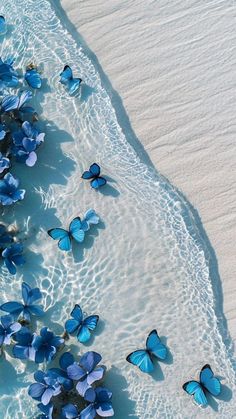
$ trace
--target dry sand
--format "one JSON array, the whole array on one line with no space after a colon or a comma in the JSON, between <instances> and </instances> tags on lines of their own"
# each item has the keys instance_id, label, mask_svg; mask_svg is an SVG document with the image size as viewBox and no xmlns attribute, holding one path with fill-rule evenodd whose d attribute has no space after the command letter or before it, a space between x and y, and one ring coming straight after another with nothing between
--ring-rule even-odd
<instances>
[{"instance_id":1,"label":"dry sand","mask_svg":"<svg viewBox=\"0 0 236 419\"><path fill-rule=\"evenodd\" d=\"M57 0L57 6L61 13L61 6L72 23L66 21L75 37L77 31L89 49L104 82L109 88L109 92L117 113L118 119L128 138L140 150L144 147L158 171L169 179L183 194L197 212L202 222L202 233L207 235L218 262L212 275L212 279L219 274L223 291L223 306L231 337L236 340L236 278L235 249L236 227L236 145L236 80L235 76L236 56L236 2L232 0L159 0L114 0L110 1L98 0Z\"/></svg>"}]
</instances>

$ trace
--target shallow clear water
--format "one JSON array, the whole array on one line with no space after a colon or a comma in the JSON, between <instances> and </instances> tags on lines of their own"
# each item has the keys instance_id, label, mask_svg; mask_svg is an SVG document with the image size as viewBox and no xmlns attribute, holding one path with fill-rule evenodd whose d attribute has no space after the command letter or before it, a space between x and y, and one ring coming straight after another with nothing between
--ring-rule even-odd
<instances>
[{"instance_id":1,"label":"shallow clear water","mask_svg":"<svg viewBox=\"0 0 236 419\"><path fill-rule=\"evenodd\" d=\"M187 204L160 174L145 165L128 142L118 123L108 95L93 64L83 48L75 42L57 17L52 4L45 0L5 0L1 10L10 24L9 33L1 47L3 59L14 54L17 68L24 68L31 60L42 67L45 87L34 95L34 105L41 113L41 126L47 133L45 145L40 149L38 164L32 169L19 166L15 169L27 191L25 201L4 211L5 220L17 223L25 240L27 263L13 279L4 269L0 277L1 300L18 299L22 279L44 290L44 304L48 311L43 323L59 334L63 332L63 325L75 303L80 303L86 312L100 314L102 322L89 348L100 352L108 369L106 383L112 391L116 419L134 418L195 418L214 417L235 418L235 400L231 392L235 391L235 373L231 361L229 344L225 345L221 332L224 326L219 305L213 292L215 277L209 275L209 258L207 244L202 240L193 215ZM8 356L0 361L0 418L36 418L36 403L26 394L36 365L13 360ZM74 216L82 215L90 206L97 211L104 222L86 239L84 247L74 247L74 254L63 254L46 233L47 229L61 225L67 226ZM216 398L207 410L196 407L182 389L182 383L196 376L204 363L210 363L214 371L223 378L222 400ZM170 349L169 361L159 364L153 376L144 375L125 361L127 354L135 349L143 347L147 334L155 327ZM113 180L103 191L96 193L87 183L80 180L81 174L94 160L101 164L103 173ZM75 74L85 81L79 98L70 98L58 81L58 75L66 63L72 65ZM78 353L85 352L87 348L70 339L69 344Z\"/></svg>"}]
</instances>

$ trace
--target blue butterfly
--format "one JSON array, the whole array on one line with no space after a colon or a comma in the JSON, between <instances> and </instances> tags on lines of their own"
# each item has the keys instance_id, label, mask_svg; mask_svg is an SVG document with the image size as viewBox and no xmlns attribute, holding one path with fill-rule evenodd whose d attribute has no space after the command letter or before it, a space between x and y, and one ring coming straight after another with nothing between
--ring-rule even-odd
<instances>
[{"instance_id":1,"label":"blue butterfly","mask_svg":"<svg viewBox=\"0 0 236 419\"><path fill-rule=\"evenodd\" d=\"M88 341L90 339L91 335L91 331L95 330L96 327L99 319L99 315L93 315L89 316L84 319L83 317L83 313L80 306L77 303L71 313L71 315L73 318L66 321L65 326L66 331L70 334L77 333L77 338L79 342L84 343Z\"/></svg>"},{"instance_id":2,"label":"blue butterfly","mask_svg":"<svg viewBox=\"0 0 236 419\"><path fill-rule=\"evenodd\" d=\"M79 243L83 242L85 234L85 232L89 230L91 225L98 224L100 220L96 213L93 209L89 209L85 214L82 220L78 217L74 218L70 224L69 231L65 230L61 228L55 228L48 230L48 234L55 240L59 240L58 246L61 250L68 251L71 249L71 238L75 239Z\"/></svg>"},{"instance_id":3,"label":"blue butterfly","mask_svg":"<svg viewBox=\"0 0 236 419\"><path fill-rule=\"evenodd\" d=\"M94 210L93 209L89 209L88 212L87 210L82 221L82 228L85 232L89 230L91 225L93 225L98 224L100 220L98 216Z\"/></svg>"},{"instance_id":4,"label":"blue butterfly","mask_svg":"<svg viewBox=\"0 0 236 419\"><path fill-rule=\"evenodd\" d=\"M137 350L128 355L126 359L128 362L136 366L138 366L141 371L146 373L150 373L154 370L153 357L155 357L161 360L165 360L167 355L167 349L165 345L161 341L158 335L156 330L152 330L149 334L146 341L146 350Z\"/></svg>"},{"instance_id":5,"label":"blue butterfly","mask_svg":"<svg viewBox=\"0 0 236 419\"><path fill-rule=\"evenodd\" d=\"M73 75L71 68L70 69L69 65L66 65L63 70L60 74L60 83L64 84L68 89L70 95L73 95L80 86L82 79L80 78L74 78Z\"/></svg>"},{"instance_id":6,"label":"blue butterfly","mask_svg":"<svg viewBox=\"0 0 236 419\"><path fill-rule=\"evenodd\" d=\"M211 368L209 364L205 364L201 370L200 375L200 382L196 381L191 381L187 382L183 385L183 389L189 394L193 396L196 403L203 406L207 406L208 402L206 396L206 392L208 392L214 396L218 396L221 391L221 384L218 378L215 377Z\"/></svg>"},{"instance_id":7,"label":"blue butterfly","mask_svg":"<svg viewBox=\"0 0 236 419\"><path fill-rule=\"evenodd\" d=\"M107 183L106 179L102 177L100 177L100 168L98 164L97 163L93 163L90 167L88 171L86 171L82 174L82 178L87 180L91 180L91 187L95 189L97 189Z\"/></svg>"},{"instance_id":8,"label":"blue butterfly","mask_svg":"<svg viewBox=\"0 0 236 419\"><path fill-rule=\"evenodd\" d=\"M25 75L25 79L29 86L30 86L35 89L40 89L42 84L42 80L40 75L36 69L31 65L27 67Z\"/></svg>"},{"instance_id":9,"label":"blue butterfly","mask_svg":"<svg viewBox=\"0 0 236 419\"><path fill-rule=\"evenodd\" d=\"M7 30L7 28L4 16L1 15L0 18L0 35L2 35L6 34Z\"/></svg>"},{"instance_id":10,"label":"blue butterfly","mask_svg":"<svg viewBox=\"0 0 236 419\"><path fill-rule=\"evenodd\" d=\"M71 244L72 238L76 240L76 241L80 243L83 242L85 236L85 232L82 227L82 223L80 217L75 217L71 222L69 226L69 231L66 230L61 228L55 228L48 230L48 232L49 236L53 238L55 240L59 240L58 242L58 246L61 250L66 251L72 250L71 249Z\"/></svg>"}]
</instances>

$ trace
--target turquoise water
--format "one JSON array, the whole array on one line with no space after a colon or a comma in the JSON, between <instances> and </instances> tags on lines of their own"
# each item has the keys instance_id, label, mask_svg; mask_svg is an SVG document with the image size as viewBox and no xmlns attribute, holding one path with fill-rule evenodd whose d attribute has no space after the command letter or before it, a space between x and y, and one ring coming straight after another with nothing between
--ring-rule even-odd
<instances>
[{"instance_id":1,"label":"turquoise water","mask_svg":"<svg viewBox=\"0 0 236 419\"><path fill-rule=\"evenodd\" d=\"M27 194L25 200L15 207L4 210L3 218L11 224L16 221L25 242L27 263L14 278L3 269L0 280L2 302L18 298L23 279L33 286L39 286L44 292L44 305L47 311L43 323L59 334L63 332L63 325L75 303L80 303L86 312L100 314L102 324L88 348L101 353L108 369L105 383L112 389L115 414L117 419L192 418L216 417L235 418L235 371L232 365L229 339L225 340L227 334L220 309L220 297L215 294L217 275L210 267L212 256L208 245L203 239L190 207L161 175L143 163L143 158L135 152L117 122L116 112L97 71L81 44L76 43L61 22L51 3L45 0L6 0L0 9L9 23L9 32L1 46L1 54L3 58L13 55L16 59L15 68L24 69L29 62L35 62L43 70L44 88L34 94L33 102L41 117L41 127L46 133L45 145L40 148L37 165L33 168L21 167L17 169ZM0 418L36 418L36 404L27 394L27 387L33 380L34 364L13 360L8 353L0 362ZM103 222L85 242L81 250L75 248L74 253L64 255L46 233L47 229L62 224L66 226L74 216L83 214L90 206L96 210ZM216 399L207 410L196 407L182 389L182 383L196 376L204 363L210 363L214 371L223 378L224 386L221 399ZM128 352L143 347L148 331L157 329L170 351L167 362L159 364L153 376L144 375L125 361ZM113 179L103 193L92 191L87 183L80 180L81 174L94 161L100 162L104 174ZM80 96L72 99L58 82L58 75L66 63L72 65L75 74L84 80ZM68 342L75 352L82 353L88 349L72 339Z\"/></svg>"}]
</instances>

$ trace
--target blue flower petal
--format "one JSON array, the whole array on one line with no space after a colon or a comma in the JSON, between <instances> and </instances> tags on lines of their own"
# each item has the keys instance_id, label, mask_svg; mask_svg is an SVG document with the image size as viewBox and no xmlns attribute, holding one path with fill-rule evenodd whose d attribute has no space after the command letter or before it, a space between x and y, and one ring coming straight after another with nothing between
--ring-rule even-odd
<instances>
[{"instance_id":1,"label":"blue flower petal","mask_svg":"<svg viewBox=\"0 0 236 419\"><path fill-rule=\"evenodd\" d=\"M40 370L36 371L34 374L34 378L37 382L42 383L44 383L44 379L46 376L45 372L44 372Z\"/></svg>"},{"instance_id":2,"label":"blue flower petal","mask_svg":"<svg viewBox=\"0 0 236 419\"><path fill-rule=\"evenodd\" d=\"M68 377L74 380L79 380L85 376L86 375L86 371L85 371L76 363L71 364L73 365L68 366L67 371Z\"/></svg>"},{"instance_id":3,"label":"blue flower petal","mask_svg":"<svg viewBox=\"0 0 236 419\"><path fill-rule=\"evenodd\" d=\"M53 395L53 389L51 388L47 388L42 395L41 400L42 404L45 405L49 404L50 401Z\"/></svg>"},{"instance_id":4,"label":"blue flower petal","mask_svg":"<svg viewBox=\"0 0 236 419\"><path fill-rule=\"evenodd\" d=\"M67 352L66 352L60 357L59 362L59 364L62 369L62 370L66 370L68 366L73 364L74 362L74 357L71 353Z\"/></svg>"},{"instance_id":5,"label":"blue flower petal","mask_svg":"<svg viewBox=\"0 0 236 419\"><path fill-rule=\"evenodd\" d=\"M24 308L23 304L15 301L11 301L13 302L8 302L1 305L0 308L1 310L5 311L14 315L20 313Z\"/></svg>"},{"instance_id":6,"label":"blue flower petal","mask_svg":"<svg viewBox=\"0 0 236 419\"><path fill-rule=\"evenodd\" d=\"M91 372L102 359L101 355L99 353L92 351L88 351L82 356L80 360L80 365L85 369L83 370Z\"/></svg>"},{"instance_id":7,"label":"blue flower petal","mask_svg":"<svg viewBox=\"0 0 236 419\"><path fill-rule=\"evenodd\" d=\"M76 406L70 403L62 407L62 418L71 419L75 419L79 417L79 414L77 409Z\"/></svg>"},{"instance_id":8,"label":"blue flower petal","mask_svg":"<svg viewBox=\"0 0 236 419\"><path fill-rule=\"evenodd\" d=\"M13 354L14 357L20 359L28 359L29 355L29 348L26 346L21 346L16 344L13 348L12 350Z\"/></svg>"},{"instance_id":9,"label":"blue flower petal","mask_svg":"<svg viewBox=\"0 0 236 419\"><path fill-rule=\"evenodd\" d=\"M41 397L45 390L45 385L41 383L34 383L29 386L28 394L33 398L37 398Z\"/></svg>"},{"instance_id":10,"label":"blue flower petal","mask_svg":"<svg viewBox=\"0 0 236 419\"><path fill-rule=\"evenodd\" d=\"M31 313L32 314L36 316L43 316L44 314L43 308L41 306L37 305L30 305L29 304L28 309Z\"/></svg>"}]
</instances>

